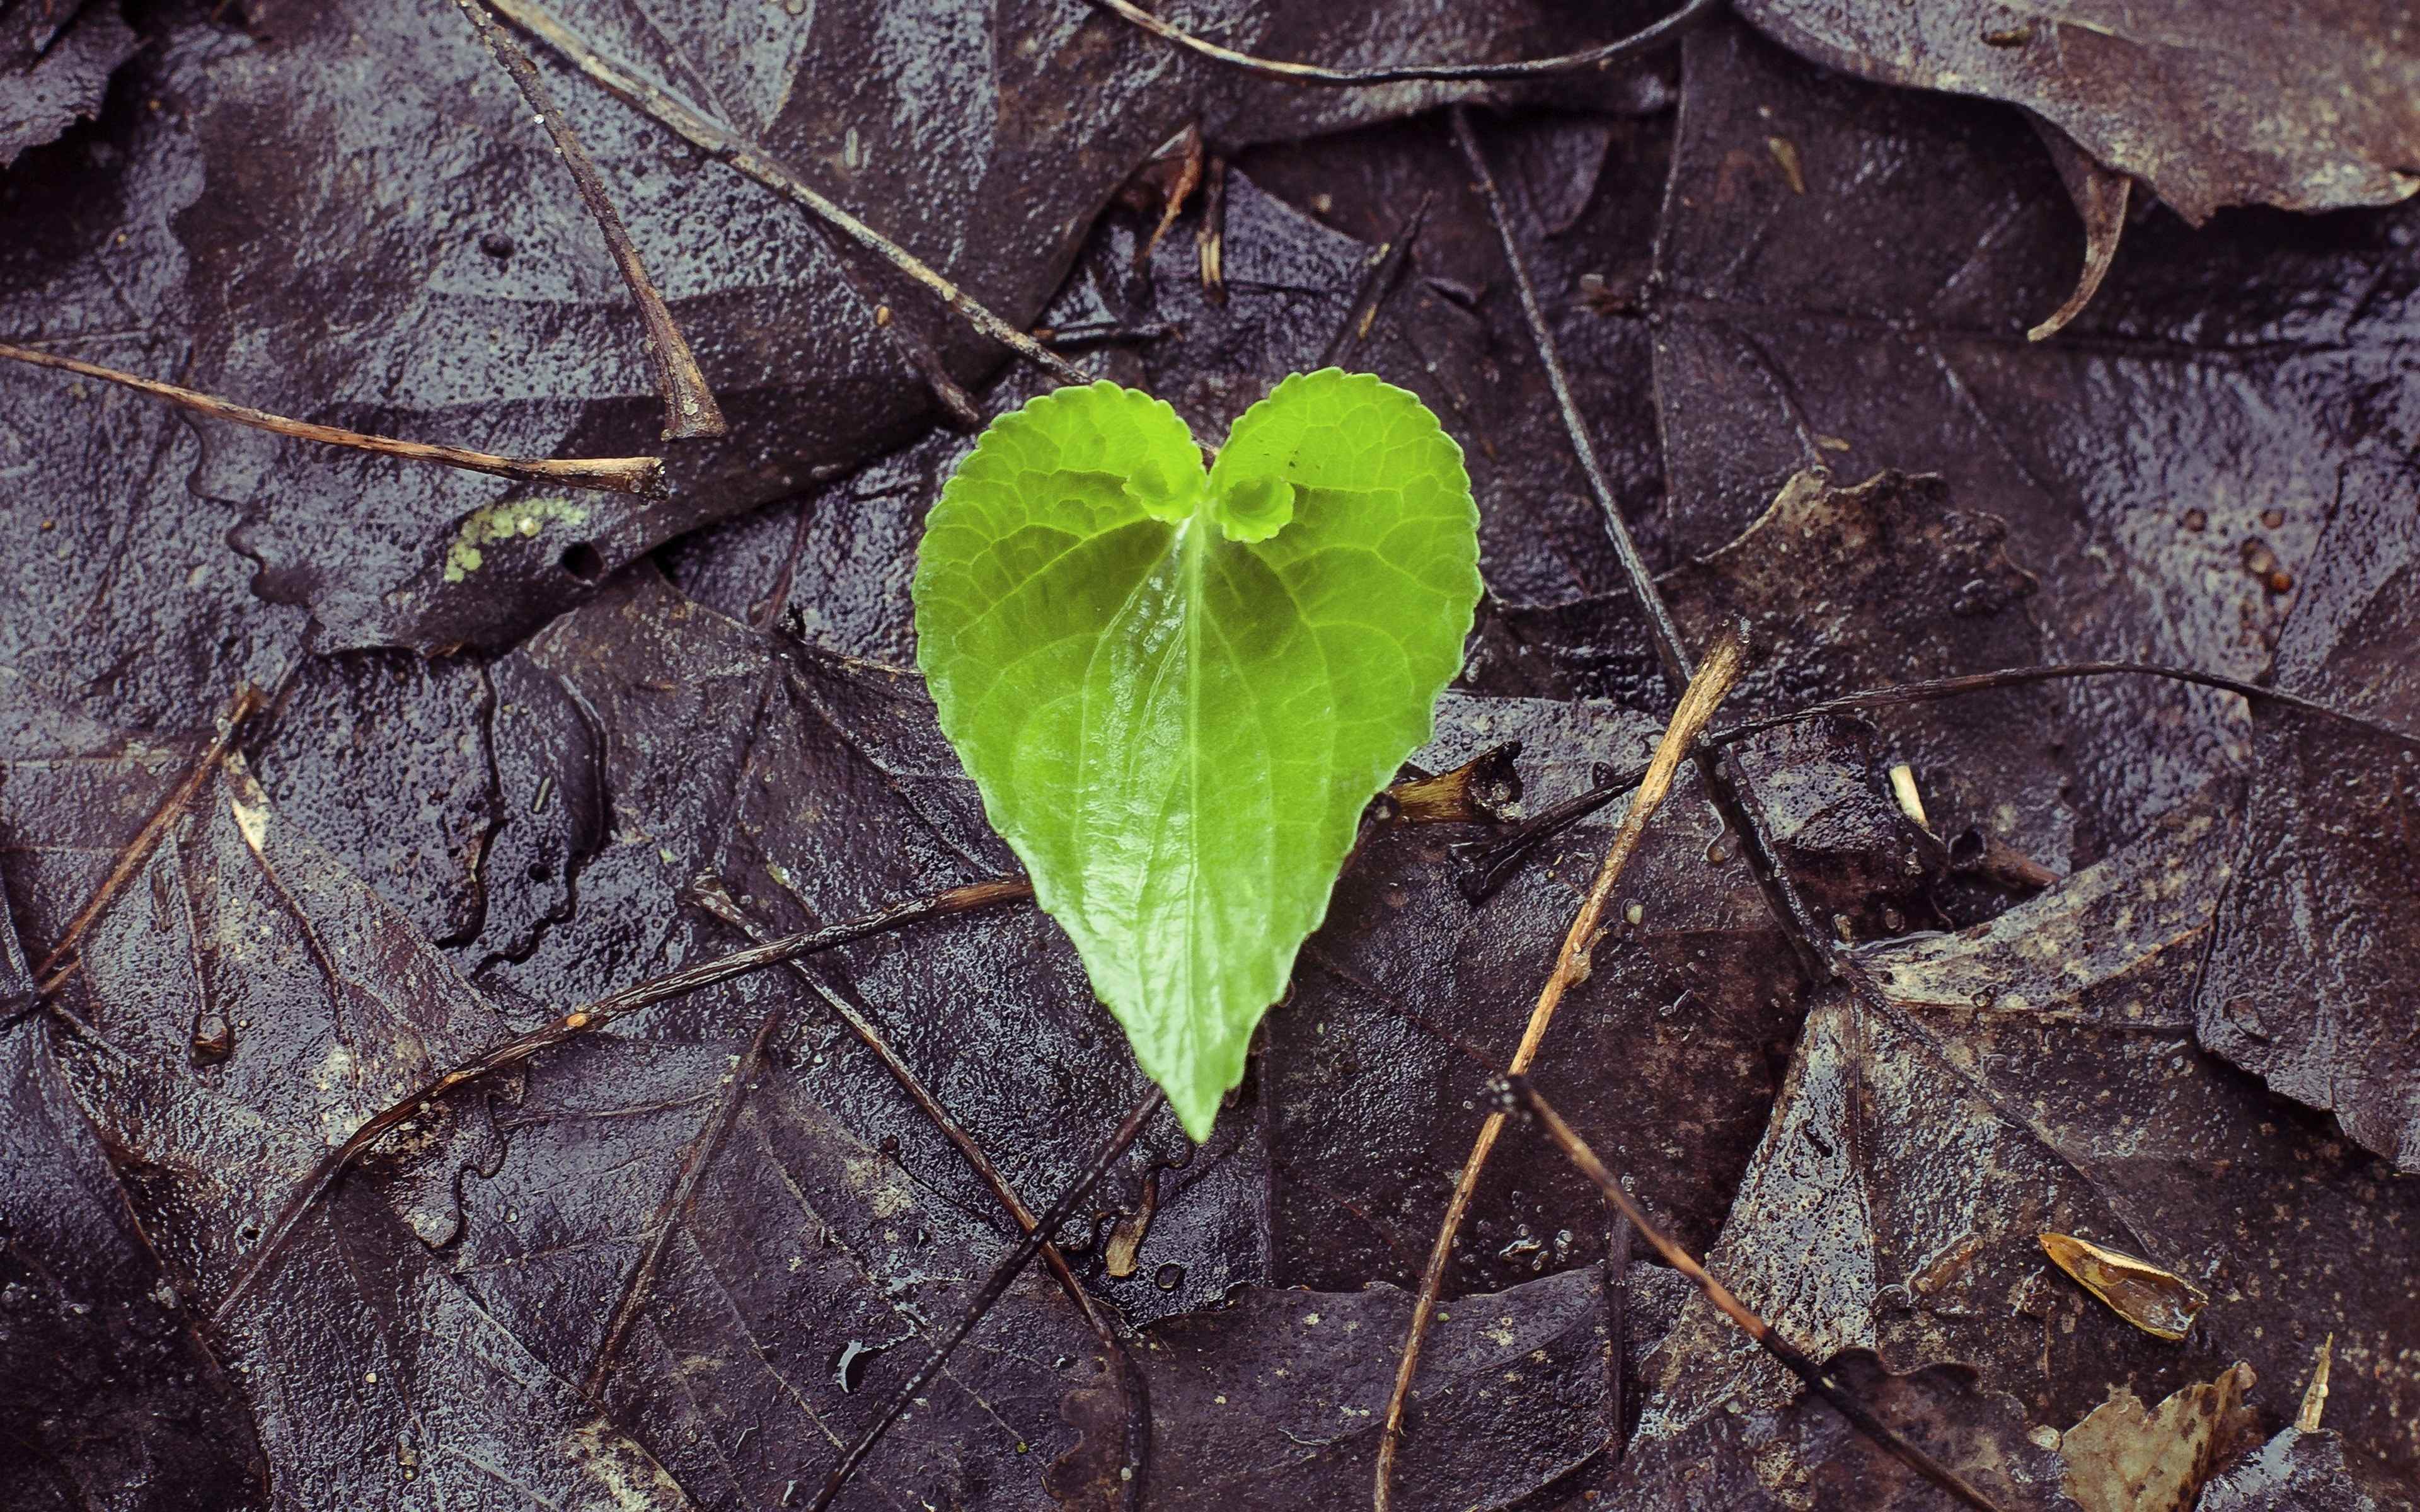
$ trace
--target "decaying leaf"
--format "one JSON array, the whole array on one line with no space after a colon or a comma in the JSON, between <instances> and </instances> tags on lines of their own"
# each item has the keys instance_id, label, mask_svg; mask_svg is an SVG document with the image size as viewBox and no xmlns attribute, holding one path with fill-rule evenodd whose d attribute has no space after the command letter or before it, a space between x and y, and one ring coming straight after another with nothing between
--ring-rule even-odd
<instances>
[{"instance_id":1,"label":"decaying leaf","mask_svg":"<svg viewBox=\"0 0 2420 1512\"><path fill-rule=\"evenodd\" d=\"M1666 540L1686 553L1715 549L1761 514L1788 476L1818 461L1851 478L1891 468L1943 476L1953 508L2006 525L2005 551L2040 582L2024 608L2040 631L2040 660L2151 659L2257 678L2317 553L2347 460L2414 431L2413 390L2397 379L2420 269L2412 208L2312 220L2245 212L2196 231L2160 210L2127 227L2128 252L2061 340L2028 344L2024 331L2071 286L2075 226L2062 187L2022 117L2000 106L1819 74L1742 27L1715 27L1684 43L1683 103L1657 265L1664 277L1653 361L1670 500ZM2009 825L1990 831L2061 874L2122 844L2246 752L2249 727L2236 700L2135 678L2059 687L2049 717L2009 726L2006 736L2067 780L2054 801L2031 783L2004 795ZM1762 144L1776 132L1798 142L1810 192L1792 194ZM1929 800L1937 777L1917 765Z\"/></svg>"},{"instance_id":2,"label":"decaying leaf","mask_svg":"<svg viewBox=\"0 0 2420 1512\"><path fill-rule=\"evenodd\" d=\"M1743 0L1741 13L1789 46L1825 64L1887 82L2008 100L2040 112L2107 166L2138 177L2195 223L2222 206L2257 203L2304 210L2396 202L2420 189L2420 64L2398 7L2375 0L2350 0L2278 12L2258 9L2218 13L2188 3L2110 5L2083 0L1984 8L1946 0L1910 5L1895 0Z\"/></svg>"},{"instance_id":3,"label":"decaying leaf","mask_svg":"<svg viewBox=\"0 0 2420 1512\"><path fill-rule=\"evenodd\" d=\"M54 140L75 121L98 116L112 72L133 54L140 40L115 6L74 6L56 0L31 0L0 17L0 170L5 170L26 149Z\"/></svg>"},{"instance_id":4,"label":"decaying leaf","mask_svg":"<svg viewBox=\"0 0 2420 1512\"><path fill-rule=\"evenodd\" d=\"M2348 1461L2342 1440L2334 1433L2288 1427L2257 1449L2241 1458L2204 1486L2195 1512L2375 1512L2412 1506L2408 1482L2398 1489L2381 1486L2375 1475L2355 1470Z\"/></svg>"},{"instance_id":5,"label":"decaying leaf","mask_svg":"<svg viewBox=\"0 0 2420 1512\"><path fill-rule=\"evenodd\" d=\"M2334 1112L2348 1134L2409 1172L2420 1172L2420 1018L2413 1013L2407 963L2420 948L2420 751L2339 729L2323 733L2305 717L2264 709L2255 717L2255 769L2235 883L2222 907L2210 967L2195 1006L2200 1042L2299 1101ZM2398 462L2358 460L2343 468L2334 515L2277 647L2278 685L2420 733L2420 662L2410 652L2420 633L2420 515L2413 510L2414 472Z\"/></svg>"},{"instance_id":6,"label":"decaying leaf","mask_svg":"<svg viewBox=\"0 0 2420 1512\"><path fill-rule=\"evenodd\" d=\"M1873 945L1856 954L1873 995L1832 995L1814 1005L1773 1120L1707 1264L1748 1304L1812 1354L1871 1347L1894 1371L1951 1360L1974 1366L1984 1390L2013 1395L2037 1425L2077 1421L2117 1382L2153 1401L2243 1361L2269 1381L2298 1380L2319 1336L2334 1330L2342 1362L2329 1418L2358 1452L2407 1474L2420 1465L2420 1376L2410 1365L2420 1333L2402 1255L2420 1224L2420 1190L2291 1103L2194 1047L2191 1003L2232 848L2232 793L2224 785L2118 854L1976 929ZM1635 1452L1689 1434L1730 1399L1761 1407L1794 1399L1795 1382L1743 1347L1726 1322L1693 1303L1665 1343ZM2089 1233L2131 1253L2156 1255L2214 1299L2181 1346L2144 1334L2055 1273L2038 1242L2040 1232Z\"/></svg>"},{"instance_id":7,"label":"decaying leaf","mask_svg":"<svg viewBox=\"0 0 2420 1512\"><path fill-rule=\"evenodd\" d=\"M2209 1302L2208 1294L2174 1273L2135 1257L2071 1235L2045 1233L2039 1237L2043 1249L2056 1265L2128 1321L2156 1336L2176 1341L2184 1338L2195 1318Z\"/></svg>"},{"instance_id":8,"label":"decaying leaf","mask_svg":"<svg viewBox=\"0 0 2420 1512\"><path fill-rule=\"evenodd\" d=\"M2179 1389L2149 1412L2129 1389L2114 1388L2108 1400L2059 1437L2059 1449L2065 1461L2064 1489L2087 1512L2191 1512L2208 1480L2258 1438L2257 1419L2244 1402L2256 1381L2251 1368L2239 1363L2210 1381Z\"/></svg>"}]
</instances>

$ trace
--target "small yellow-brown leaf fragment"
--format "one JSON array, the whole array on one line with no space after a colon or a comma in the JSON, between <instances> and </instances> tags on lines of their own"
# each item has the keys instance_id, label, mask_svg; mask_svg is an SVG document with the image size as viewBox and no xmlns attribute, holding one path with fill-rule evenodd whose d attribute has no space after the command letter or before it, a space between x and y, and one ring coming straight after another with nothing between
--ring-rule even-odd
<instances>
[{"instance_id":1,"label":"small yellow-brown leaf fragment","mask_svg":"<svg viewBox=\"0 0 2420 1512\"><path fill-rule=\"evenodd\" d=\"M1797 146L1791 139L1776 135L1767 138L1768 149L1774 161L1780 169L1792 192L1802 196L1807 192L1801 156Z\"/></svg>"},{"instance_id":2,"label":"small yellow-brown leaf fragment","mask_svg":"<svg viewBox=\"0 0 2420 1512\"><path fill-rule=\"evenodd\" d=\"M2139 1257L2071 1236L2042 1232L2039 1240L2051 1260L2129 1322L2153 1335L2172 1341L2184 1338L2195 1315L2209 1303L2208 1294L2178 1275Z\"/></svg>"},{"instance_id":3,"label":"small yellow-brown leaf fragment","mask_svg":"<svg viewBox=\"0 0 2420 1512\"><path fill-rule=\"evenodd\" d=\"M2332 1360L2334 1335L2331 1331L2323 1339L2316 1354L2312 1378L2307 1385L2297 1415L2296 1427L2302 1432L2307 1434L2320 1431L2324 1407L2330 1392L2329 1381Z\"/></svg>"}]
</instances>

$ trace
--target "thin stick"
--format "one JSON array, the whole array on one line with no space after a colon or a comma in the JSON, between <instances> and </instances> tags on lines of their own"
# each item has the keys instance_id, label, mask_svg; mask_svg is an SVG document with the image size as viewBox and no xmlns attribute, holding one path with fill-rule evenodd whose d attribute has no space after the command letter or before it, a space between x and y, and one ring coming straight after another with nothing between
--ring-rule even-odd
<instances>
[{"instance_id":1,"label":"thin stick","mask_svg":"<svg viewBox=\"0 0 2420 1512\"><path fill-rule=\"evenodd\" d=\"M1683 688L1695 674L1693 660L1652 576L1631 535L1597 456L1594 443L1572 392L1549 325L1496 182L1465 107L1455 106L1452 118L1457 142L1475 177L1497 232L1541 361L1557 398L1565 429L1603 513L1623 578L1647 619L1668 687ZM1836 953L1814 914L1766 838L1747 795L1753 789L1745 771L1711 749L1694 753L1707 795L1727 826L1740 836L1745 858L1804 974L1817 981L1835 974Z\"/></svg>"},{"instance_id":2,"label":"thin stick","mask_svg":"<svg viewBox=\"0 0 2420 1512\"><path fill-rule=\"evenodd\" d=\"M1604 68L1653 52L1675 41L1689 29L1727 8L1727 0L1690 0L1674 13L1628 37L1577 53L1532 60L1495 63L1381 65L1362 68L1334 68L1262 58L1193 36L1127 0L1090 0L1091 4L1164 39L1218 62L1262 77L1291 84L1334 86L1352 86L1410 82L1462 82L1535 78L1592 68Z\"/></svg>"},{"instance_id":3,"label":"thin stick","mask_svg":"<svg viewBox=\"0 0 2420 1512\"><path fill-rule=\"evenodd\" d=\"M1401 284L1414 243L1432 207L1435 193L1424 191L1401 226L1381 250L1357 287L1344 323L1337 330L1319 360L1322 367L1340 365L1358 343L1366 339L1382 309Z\"/></svg>"},{"instance_id":4,"label":"thin stick","mask_svg":"<svg viewBox=\"0 0 2420 1512\"><path fill-rule=\"evenodd\" d=\"M1692 1280L1713 1304L1786 1368L1842 1414L1853 1426L1945 1491L1979 1512L1999 1512L1995 1504L1947 1466L1888 1427L1856 1400L1831 1372L1820 1366L1783 1337L1653 1223L1593 1151L1536 1090L1527 1077L1514 1072L1505 1080L1504 1103L1526 1110L1668 1264Z\"/></svg>"},{"instance_id":5,"label":"thin stick","mask_svg":"<svg viewBox=\"0 0 2420 1512\"><path fill-rule=\"evenodd\" d=\"M721 436L728 426L687 342L646 270L584 147L554 102L531 59L509 36L501 31L479 0L454 0L489 53L514 81L572 175L577 190L604 239L638 309L647 335L646 350L666 411L661 439L670 440Z\"/></svg>"},{"instance_id":6,"label":"thin stick","mask_svg":"<svg viewBox=\"0 0 2420 1512\"><path fill-rule=\"evenodd\" d=\"M2113 675L2139 675L2160 677L2229 692L2255 702L2264 702L2341 722L2411 748L2420 748L2420 735L2286 691L2208 671L2141 662L2112 661L2054 664L1955 675L1853 692L1783 714L1761 717L1708 734L1708 745L1728 746L1775 728L1829 715L1932 701L1977 691L2064 679Z\"/></svg>"},{"instance_id":7,"label":"thin stick","mask_svg":"<svg viewBox=\"0 0 2420 1512\"><path fill-rule=\"evenodd\" d=\"M1103 1178L1165 1103L1165 1093L1155 1085L1128 1113L1085 1171L1061 1196L1012 1250L999 1261L955 1326L935 1348L911 1379L892 1397L877 1419L846 1452L809 1507L809 1512L825 1512L881 1438L942 1368L950 1355L1015 1281L1049 1234L1055 1232Z\"/></svg>"},{"instance_id":8,"label":"thin stick","mask_svg":"<svg viewBox=\"0 0 2420 1512\"><path fill-rule=\"evenodd\" d=\"M548 1024L481 1051L372 1116L316 1164L270 1225L267 1236L240 1269L212 1315L213 1323L223 1321L236 1304L281 1254L300 1218L353 1164L389 1134L445 1096L627 1014L747 973L910 923L1032 897L1031 884L1019 878L970 883L908 900L869 916L788 935L656 977L575 1008Z\"/></svg>"},{"instance_id":9,"label":"thin stick","mask_svg":"<svg viewBox=\"0 0 2420 1512\"><path fill-rule=\"evenodd\" d=\"M1594 787L1560 801L1514 825L1501 834L1455 845L1451 850L1462 869L1456 877L1457 887L1468 902L1479 903L1494 894L1539 846L1637 786L1648 769L1641 765L1607 779L1602 776Z\"/></svg>"},{"instance_id":10,"label":"thin stick","mask_svg":"<svg viewBox=\"0 0 2420 1512\"><path fill-rule=\"evenodd\" d=\"M133 389L211 417L292 438L415 461L439 464L506 478L603 491L651 495L661 487L662 459L650 456L595 458L516 458L442 445L396 440L299 421L233 403L196 391L72 359L13 345L0 344L0 357L69 372Z\"/></svg>"},{"instance_id":11,"label":"thin stick","mask_svg":"<svg viewBox=\"0 0 2420 1512\"><path fill-rule=\"evenodd\" d=\"M978 331L1016 351L1063 383L1087 383L1091 377L977 301L937 270L809 186L798 173L716 121L599 53L576 32L533 0L490 0L493 9L507 22L561 54L568 62L617 98L759 183L792 200L851 239L880 255L934 294Z\"/></svg>"},{"instance_id":12,"label":"thin stick","mask_svg":"<svg viewBox=\"0 0 2420 1512\"><path fill-rule=\"evenodd\" d=\"M1613 888L1670 788L1676 771L1743 671L1745 657L1736 637L1720 641L1684 691L1559 949L1508 1069L1514 1076L1528 1071L1565 993L1586 978ZM1424 1271L1384 1417L1373 1484L1374 1512L1388 1512L1404 1414L1417 1372L1424 1334L1438 1301L1458 1233L1489 1154L1501 1133L1507 1117L1499 1110L1489 1114L1462 1169Z\"/></svg>"},{"instance_id":13,"label":"thin stick","mask_svg":"<svg viewBox=\"0 0 2420 1512\"><path fill-rule=\"evenodd\" d=\"M990 1157L896 1052L877 1027L800 958L787 963L792 972L824 1001L874 1056L976 1173L1025 1234L1044 1233L1040 1257L1073 1302L1130 1387L1126 1442L1122 1467L1133 1473L1120 1480L1120 1504L1131 1504L1146 1460L1150 1423L1146 1399L1131 1395L1142 1388L1142 1379L1126 1353L1114 1323L1075 1273L1063 1255ZM765 927L743 911L721 879L708 873L692 880L689 899L755 943L770 937Z\"/></svg>"},{"instance_id":14,"label":"thin stick","mask_svg":"<svg viewBox=\"0 0 2420 1512\"><path fill-rule=\"evenodd\" d=\"M1466 107L1456 105L1450 114L1455 139L1480 190L1503 246L1517 293L1556 399L1590 490L1599 504L1620 564L1644 612L1668 686L1684 687L1694 676L1685 644L1661 596L1652 590L1652 576L1628 530L1565 375L1552 332L1518 243L1499 189L1473 129Z\"/></svg>"},{"instance_id":15,"label":"thin stick","mask_svg":"<svg viewBox=\"0 0 2420 1512\"><path fill-rule=\"evenodd\" d=\"M616 1365L623 1342L637 1319L672 1242L674 1231L689 1211L697 1190L721 1149L764 1065L772 1041L783 1022L783 1007L778 1004L765 1014L746 1051L731 1071L729 1090L686 1152L673 1182L648 1226L641 1257L628 1276L582 1388L583 1396L601 1406L606 1383Z\"/></svg>"},{"instance_id":16,"label":"thin stick","mask_svg":"<svg viewBox=\"0 0 2420 1512\"><path fill-rule=\"evenodd\" d=\"M122 852L98 888L65 926L58 940L34 968L38 997L48 997L63 983L72 967L70 960L85 934L97 923L189 808L198 792L233 748L239 730L266 702L259 688L247 685L237 692L219 716L214 735L176 787L163 799Z\"/></svg>"}]
</instances>

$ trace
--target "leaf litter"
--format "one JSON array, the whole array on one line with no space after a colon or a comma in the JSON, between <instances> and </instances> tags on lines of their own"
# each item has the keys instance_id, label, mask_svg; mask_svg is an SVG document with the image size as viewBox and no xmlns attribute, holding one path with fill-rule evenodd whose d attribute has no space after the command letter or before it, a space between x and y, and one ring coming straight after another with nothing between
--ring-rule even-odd
<instances>
[{"instance_id":1,"label":"leaf litter","mask_svg":"<svg viewBox=\"0 0 2420 1512\"><path fill-rule=\"evenodd\" d=\"M166 1505L165 1473L232 1502L442 1494L794 1505L1016 1230L993 1194L862 1046L795 977L755 976L560 1042L381 1147L304 1213L289 1254L222 1330L205 1316L256 1222L324 1147L322 1111L355 1119L408 1080L392 1057L361 1082L316 1071L355 998L298 968L277 1015L195 1058L207 967L137 932L179 899L269 914L239 811L267 817L321 935L444 984L428 1066L455 1060L738 938L686 900L709 867L769 929L858 918L1006 859L905 666L904 588L916 519L955 438L749 515L799 486L683 485L686 502L594 541L542 522L458 585L461 608L367 609L494 495L407 480L417 535L279 547L318 645L489 648L425 671L378 654L306 659L231 763L199 764L190 733L245 681L277 688L306 628L222 543L225 472L180 420L96 389L63 402L54 380L1 376L11 465L62 501L11 510L11 603L82 606L82 620L11 612L5 837L8 898L37 956L188 770L207 783L52 996L10 1010L11 1261L83 1233L94 1255L10 1304L106 1335L10 1325L11 1360L99 1339L80 1422L204 1425L190 1441L128 1428L114 1448L23 1402L44 1483ZM2392 980L2396 748L2218 694L2002 689L1759 736L1745 753L1776 848L1883 985L1802 999L1785 931L1689 789L1649 837L1630 946L1580 987L1579 1046L1550 1042L1540 1073L1741 1293L1825 1353L1885 1418L2010 1504L2065 1473L2055 1437L2120 1383L2153 1402L2248 1361L2270 1433L2216 1472L2204 1504L2384 1504L2413 1469L2397 1319L2411 1316L2406 1182L2279 1092L2336 1108L2363 1143L2392 1155L2383 991L2354 976L2286 1015L2271 983L2308 945L2277 945L2295 843L2317 831L2363 859L2329 870L2366 949L2318 954ZM1481 125L1618 502L1691 636L1745 611L1783 647L1739 695L1752 713L1880 684L2087 655L2170 659L2281 684L2400 724L2392 520L2398 211L2291 223L2231 215L2189 237L2138 210L2098 298L2056 342L2022 342L2073 281L2073 230L2028 127L1996 109L1819 78L1719 25L1688 45L1676 137L1668 62L1596 87L1626 115L1533 116ZM1209 1148L1150 1134L1061 1238L1083 1284L1139 1328L1140 1378L1048 1280L1028 1278L848 1493L870 1506L909 1485L980 1504L1094 1504L1202 1485L1206 1466L1233 1496L1366 1495L1408 1274L1605 826L1569 830L1474 911L1452 887L1451 829L1380 825L1366 836L1311 952L1360 964L1361 986L1304 975ZM1362 318L1364 281L1423 193L1435 195L1354 361L1420 393L1464 436L1483 514L1479 649L1425 771L1519 739L1528 812L1636 763L1663 699L1446 123L1430 116L1245 154L1214 220L1198 191L1142 272L1132 262L1156 215L1115 209L969 276L1033 275L1002 304L1109 343L1083 359L1218 424ZM1670 1277L1621 1253L1594 1195L1556 1156L1508 1147L1478 1196L1404 1440L1402 1496L1438 1504L1657 1505L1716 1484L1749 1496L1919 1499L1931 1493L1751 1363L1684 1303L1646 1380L1609 1368L1665 1333ZM1065 943L1016 906L909 927L799 964L901 1039L900 1051L1037 1207L1133 1098ZM181 100L111 112L0 176L11 205L63 227L63 240L12 246L0 299L213 342L226 299L188 297L173 204L201 162ZM396 325L365 328L396 350L463 354L448 413L651 435L634 339L585 335L583 364L531 404L479 387L494 357ZM2213 1300L2178 1346L2111 1313L2042 1256L2039 1235L2069 1231L2176 1271ZM617 332L622 298L556 164L532 162L504 286L534 237ZM245 65L253 97L320 89L341 108L344 26L256 7L299 51ZM1858 284L1861 235L1947 270L1945 303L1912 314ZM1916 479L1743 534L1810 461L1863 480L1886 466ZM680 594L643 563L520 650L502 648L703 510L736 521L670 555ZM1278 93L1262 131L1205 115L1215 157L1371 108ZM130 104L213 49L257 47L190 25L118 76ZM1947 868L1969 830L2071 879L2043 890ZM1535 1317L1552 1370L1471 1351L1464 1319ZM1461 33L1357 53L1329 38L1218 36L1291 57L1444 56ZM1776 1186L1776 1140L1806 1126L1855 1177ZM2119 926L2102 868L2203 879ZM621 193L626 141L566 72L554 85ZM2282 1427L2320 1334L2340 1362L2323 1426ZM784 219L764 252L817 299L874 285L829 277ZM794 64L701 89L754 131ZM231 1197L176 1142L214 1130L260 1190ZM1862 153L1980 208L1962 212L1837 171ZM1840 1229L1868 1263L1812 1289L1807 1224ZM941 314L895 303L973 382L990 361ZM504 98L457 17L446 88ZM764 430L662 269L737 428ZM674 163L624 208L654 264L650 210L701 165ZM2045 972L2036 941L2069 940L2081 914L2120 948L2061 946L2086 980ZM863 310L789 318L854 352ZM1196 248L1219 244L1233 316L1202 289ZM1538 57L1596 38L1502 32L1510 53ZM2176 411L2217 404L2156 459L2143 449ZM265 452L246 462L265 499L302 499ZM955 220L978 201L851 192ZM1928 1141L1984 1140L1991 1164L1944 1166ZM1758 255L1776 236L1816 250L1795 272ZM904 417L929 380L893 347ZM2263 1040L2217 1026L2252 996ZM458 1399L510 1400L510 1421L463 1414ZM396 501L397 480L354 471L362 497ZM1844 1116L1897 1096L1914 1122ZM1891 795L1904 765L1932 831ZM1391 1181L1406 1130L1435 1146ZM240 1095L198 1102L194 1084L239 1081Z\"/></svg>"}]
</instances>

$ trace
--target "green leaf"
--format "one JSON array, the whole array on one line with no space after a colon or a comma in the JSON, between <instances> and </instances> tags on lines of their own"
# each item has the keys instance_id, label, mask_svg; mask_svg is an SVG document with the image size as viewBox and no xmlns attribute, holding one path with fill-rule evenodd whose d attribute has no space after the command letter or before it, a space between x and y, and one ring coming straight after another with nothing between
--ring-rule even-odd
<instances>
[{"instance_id":1,"label":"green leaf","mask_svg":"<svg viewBox=\"0 0 2420 1512\"><path fill-rule=\"evenodd\" d=\"M1070 934L1099 995L1195 1139L1206 1137L1221 1096L1240 1080L1251 1029L1284 989L1299 946L1319 922L1366 804L1432 732L1434 702L1457 670L1480 591L1475 508L1460 449L1415 396L1372 377L1329 369L1288 378L1240 419L1207 475L1191 432L1165 402L1105 382L1053 393L995 421L948 482L928 518L914 589L919 654L945 733L981 789L990 820L1027 865L1040 903Z\"/></svg>"}]
</instances>

